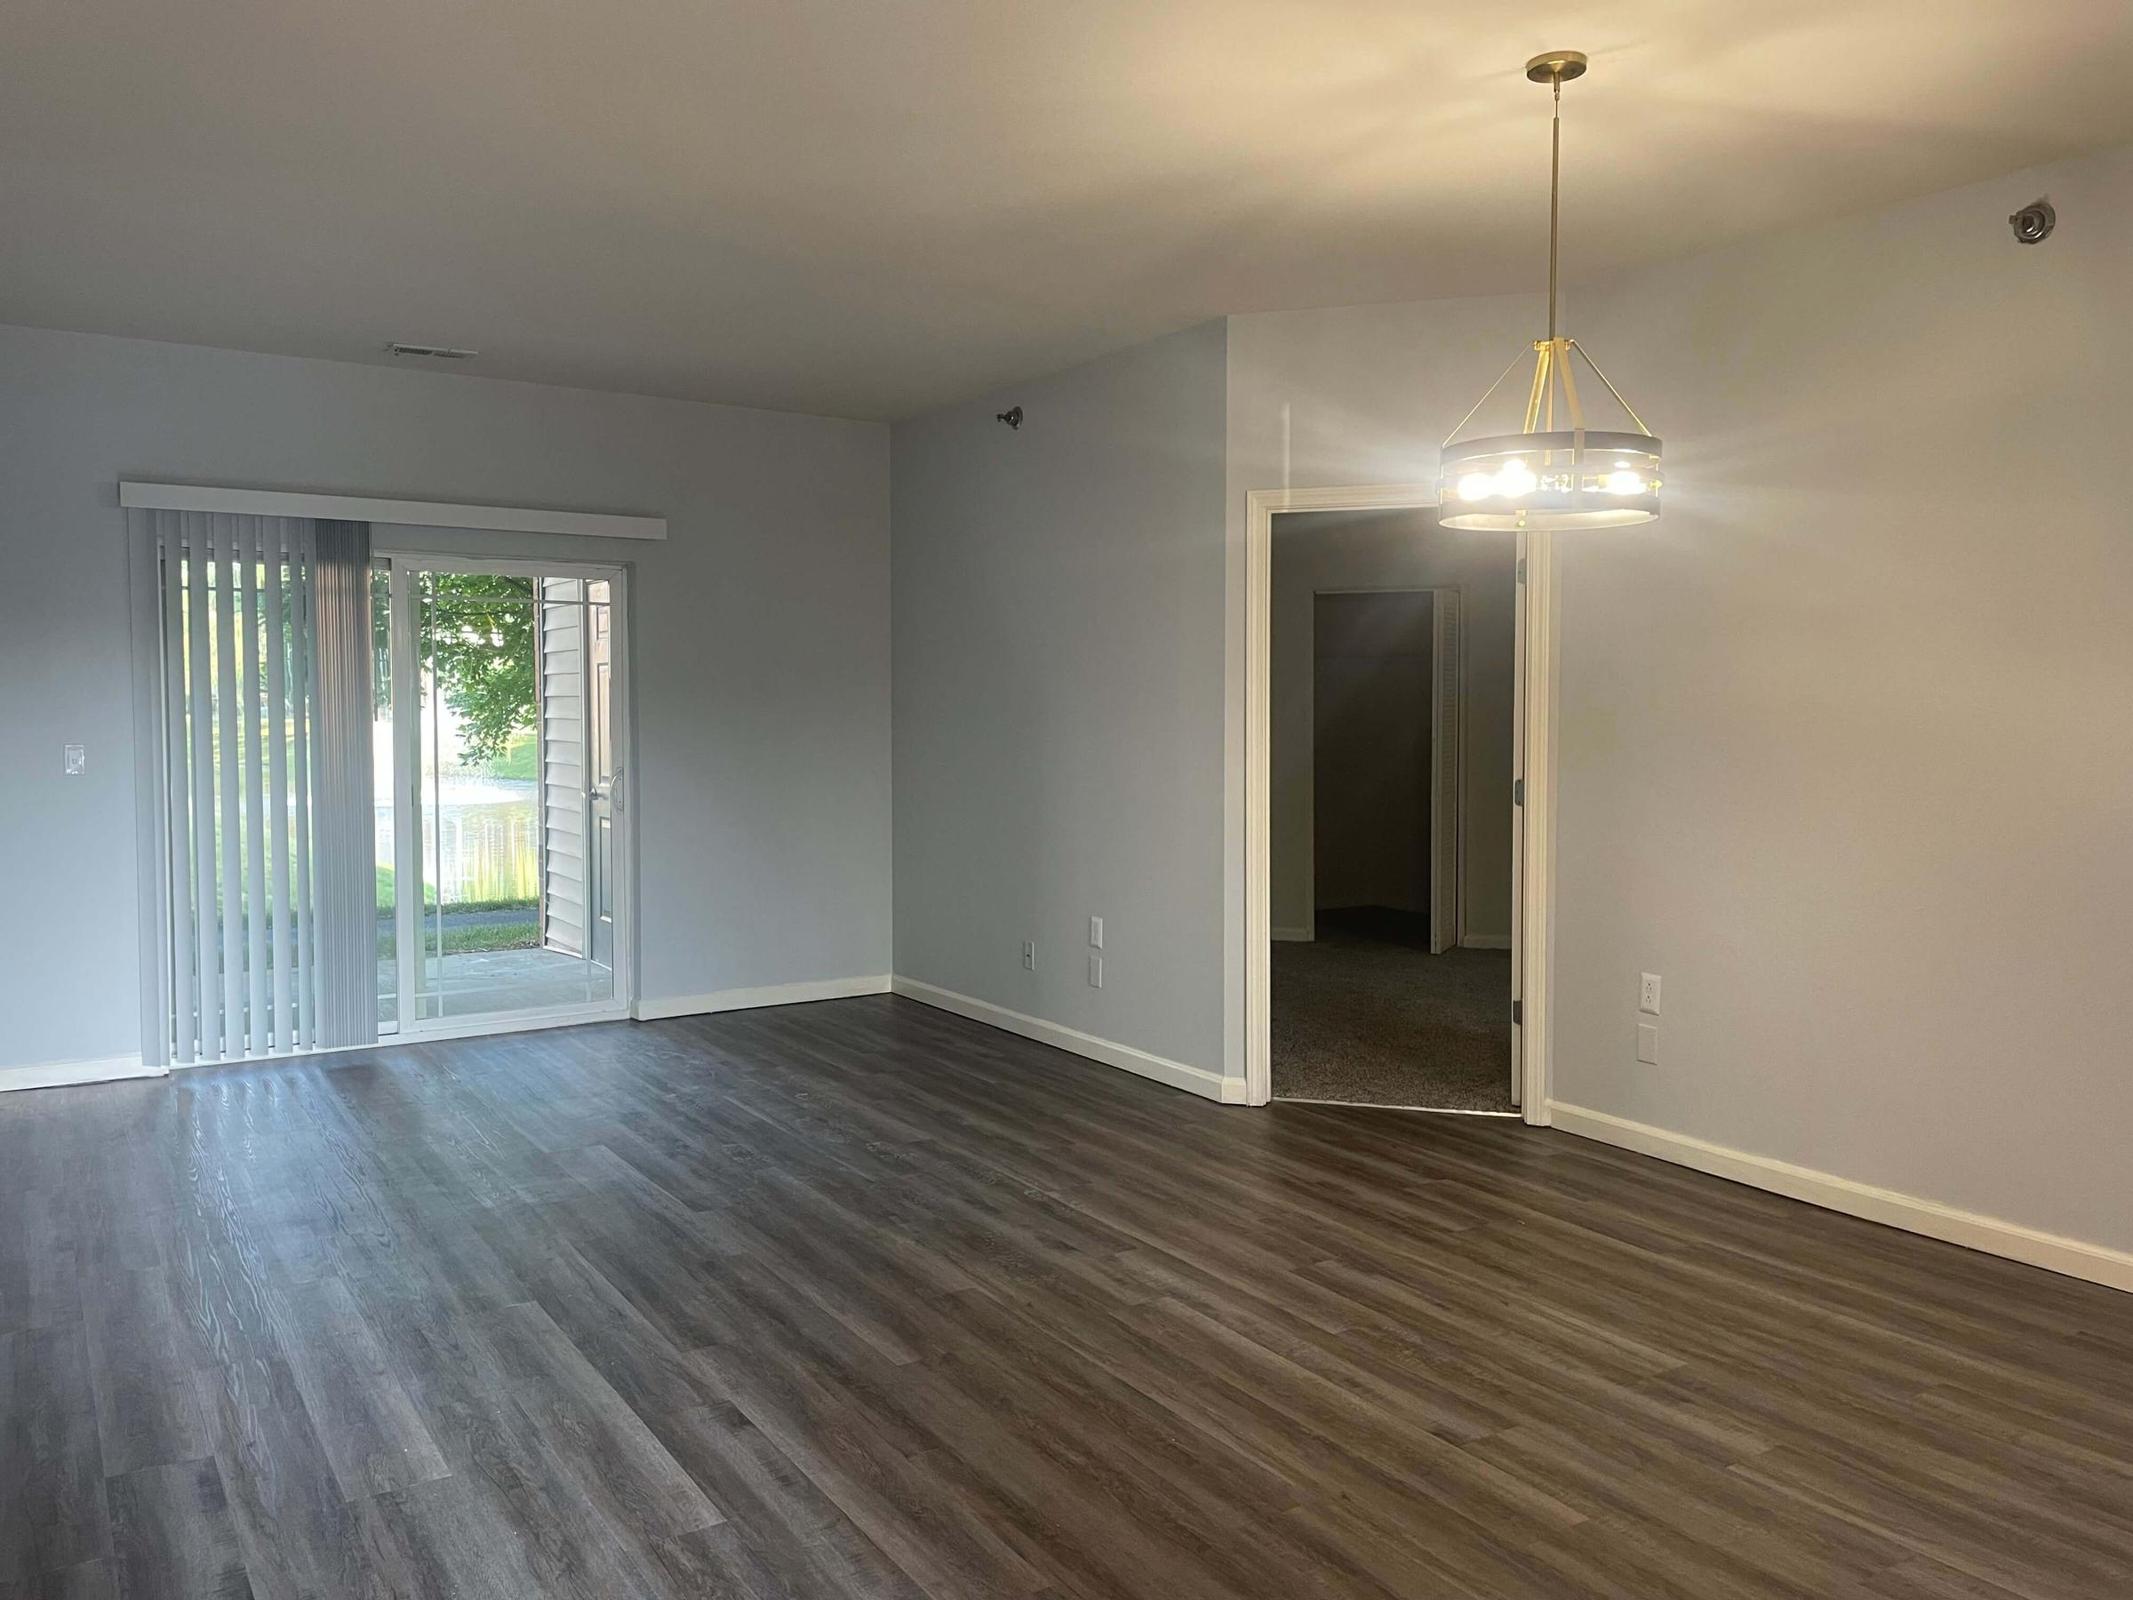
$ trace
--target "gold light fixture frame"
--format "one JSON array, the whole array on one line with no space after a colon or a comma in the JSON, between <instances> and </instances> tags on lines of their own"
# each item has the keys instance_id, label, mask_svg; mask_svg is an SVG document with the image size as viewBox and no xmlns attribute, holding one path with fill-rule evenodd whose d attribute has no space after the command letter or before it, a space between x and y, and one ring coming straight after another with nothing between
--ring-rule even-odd
<instances>
[{"instance_id":1,"label":"gold light fixture frame","mask_svg":"<svg viewBox=\"0 0 2133 1600\"><path fill-rule=\"evenodd\" d=\"M1579 342L1559 333L1561 88L1586 73L1589 61L1580 51L1552 51L1529 60L1526 77L1552 89L1548 336L1531 343L1533 370L1521 432L1460 438L1461 433L1529 356L1516 357L1444 441L1440 479L1444 527L1507 530L1621 527L1654 519L1659 513L1661 443ZM1590 428L1575 372L1581 360L1627 418L1628 428Z\"/></svg>"}]
</instances>

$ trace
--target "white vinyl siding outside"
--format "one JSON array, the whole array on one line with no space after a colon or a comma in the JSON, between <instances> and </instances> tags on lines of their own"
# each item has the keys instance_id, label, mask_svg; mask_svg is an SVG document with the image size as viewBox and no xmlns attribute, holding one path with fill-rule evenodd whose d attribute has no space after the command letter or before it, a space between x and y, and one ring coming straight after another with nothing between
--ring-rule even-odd
<instances>
[{"instance_id":1,"label":"white vinyl siding outside","mask_svg":"<svg viewBox=\"0 0 2133 1600\"><path fill-rule=\"evenodd\" d=\"M586 857L585 685L583 583L576 579L542 579L540 615L540 737L539 741L542 941L547 948L573 954L584 954L587 922Z\"/></svg>"}]
</instances>

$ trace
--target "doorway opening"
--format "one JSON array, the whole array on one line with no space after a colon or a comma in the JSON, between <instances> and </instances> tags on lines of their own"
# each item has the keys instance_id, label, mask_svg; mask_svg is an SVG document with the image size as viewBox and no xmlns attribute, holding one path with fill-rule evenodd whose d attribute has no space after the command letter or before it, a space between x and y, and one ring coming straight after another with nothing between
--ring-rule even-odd
<instances>
[{"instance_id":1,"label":"doorway opening","mask_svg":"<svg viewBox=\"0 0 2133 1600\"><path fill-rule=\"evenodd\" d=\"M1293 1099L1547 1119L1547 952L1551 887L1552 542L1546 533L1499 534L1443 529L1435 517L1435 488L1422 485L1263 491L1248 494L1241 609L1242 763L1242 1060L1246 1103Z\"/></svg>"},{"instance_id":2,"label":"doorway opening","mask_svg":"<svg viewBox=\"0 0 2133 1600\"><path fill-rule=\"evenodd\" d=\"M1271 1062L1274 1098L1511 1115L1511 819L1515 556L1508 540L1427 527L1418 511L1286 514L1273 522L1270 664Z\"/></svg>"}]
</instances>

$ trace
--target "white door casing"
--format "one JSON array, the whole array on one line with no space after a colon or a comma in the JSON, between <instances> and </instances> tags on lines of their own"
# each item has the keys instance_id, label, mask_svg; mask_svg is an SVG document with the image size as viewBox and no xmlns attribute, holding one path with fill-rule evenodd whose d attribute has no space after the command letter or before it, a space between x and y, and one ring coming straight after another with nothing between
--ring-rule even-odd
<instances>
[{"instance_id":1,"label":"white door casing","mask_svg":"<svg viewBox=\"0 0 2133 1600\"><path fill-rule=\"evenodd\" d=\"M1432 682L1430 840L1430 950L1439 955L1457 943L1462 868L1464 821L1463 635L1459 592L1451 587L1432 590Z\"/></svg>"}]
</instances>

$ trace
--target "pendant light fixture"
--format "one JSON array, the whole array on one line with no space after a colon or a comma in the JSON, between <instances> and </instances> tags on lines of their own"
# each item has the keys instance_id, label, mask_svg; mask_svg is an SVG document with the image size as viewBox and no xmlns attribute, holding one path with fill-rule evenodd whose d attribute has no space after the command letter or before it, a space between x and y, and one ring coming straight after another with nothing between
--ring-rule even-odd
<instances>
[{"instance_id":1,"label":"pendant light fixture","mask_svg":"<svg viewBox=\"0 0 2133 1600\"><path fill-rule=\"evenodd\" d=\"M1618 527L1652 520L1660 513L1660 443L1574 338L1559 336L1557 314L1562 84L1586 73L1587 56L1575 51L1554 51L1533 58L1525 67L1528 79L1551 87L1553 100L1547 338L1532 343L1532 371L1521 431L1463 433L1528 357L1518 356L1461 422L1444 445L1441 460L1441 525L1454 528L1497 530L1555 530ZM1626 427L1591 428L1577 379L1582 362L1626 419Z\"/></svg>"}]
</instances>

